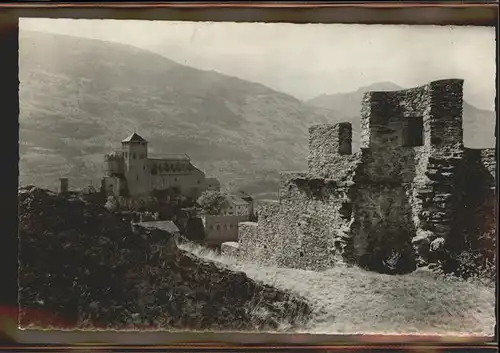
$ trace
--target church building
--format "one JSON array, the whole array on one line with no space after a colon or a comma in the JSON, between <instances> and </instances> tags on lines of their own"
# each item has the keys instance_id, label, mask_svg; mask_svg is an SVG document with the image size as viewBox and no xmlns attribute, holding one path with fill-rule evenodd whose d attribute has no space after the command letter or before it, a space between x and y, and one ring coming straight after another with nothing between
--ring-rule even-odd
<instances>
[{"instance_id":1,"label":"church building","mask_svg":"<svg viewBox=\"0 0 500 353\"><path fill-rule=\"evenodd\" d=\"M193 165L189 156L185 154L175 155L166 155L161 158L149 158L148 153L148 142L135 132L121 142L122 149L105 155L105 175L102 181L102 188L108 196L112 195L133 198L147 197L155 190L160 191L176 187L183 196L197 198L204 190L220 190L220 182L215 178L207 178L204 172Z\"/></svg>"}]
</instances>

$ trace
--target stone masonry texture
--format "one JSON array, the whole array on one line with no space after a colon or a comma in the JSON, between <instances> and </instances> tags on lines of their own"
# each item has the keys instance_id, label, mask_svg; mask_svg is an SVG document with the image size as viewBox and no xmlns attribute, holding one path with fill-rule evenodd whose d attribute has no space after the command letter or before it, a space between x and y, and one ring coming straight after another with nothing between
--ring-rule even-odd
<instances>
[{"instance_id":1,"label":"stone masonry texture","mask_svg":"<svg viewBox=\"0 0 500 353\"><path fill-rule=\"evenodd\" d=\"M258 215L258 223L240 223L238 258L242 260L276 266L315 270L327 269L342 263L359 265L367 269L385 273L407 273L418 267L433 264L443 265L452 254L460 252L486 234L496 234L495 174L496 162L494 149L474 150L463 147L462 110L463 79L449 79L431 82L421 87L399 91L366 93L360 103L361 150L353 154L351 147L352 131L350 123L312 126L309 130L309 146L308 171L283 173L278 201L263 205Z\"/></svg>"}]
</instances>

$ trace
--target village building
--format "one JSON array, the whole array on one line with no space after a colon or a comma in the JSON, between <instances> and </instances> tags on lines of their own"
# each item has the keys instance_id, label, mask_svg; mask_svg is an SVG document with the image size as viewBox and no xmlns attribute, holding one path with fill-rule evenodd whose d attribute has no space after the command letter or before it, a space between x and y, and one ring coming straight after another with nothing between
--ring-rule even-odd
<instances>
[{"instance_id":1,"label":"village building","mask_svg":"<svg viewBox=\"0 0 500 353\"><path fill-rule=\"evenodd\" d=\"M206 245L216 247L220 246L224 242L238 242L239 222L246 222L249 220L247 215L204 215L201 217L205 234L205 241Z\"/></svg>"},{"instance_id":2,"label":"village building","mask_svg":"<svg viewBox=\"0 0 500 353\"><path fill-rule=\"evenodd\" d=\"M253 220L253 214L254 210L253 205L253 198L248 194L241 192L234 193L223 193L228 205L222 209L219 214L213 215L206 214L201 217L205 235L205 244L212 247L218 247L225 242L234 242L238 241L238 235L239 223Z\"/></svg>"},{"instance_id":3,"label":"village building","mask_svg":"<svg viewBox=\"0 0 500 353\"><path fill-rule=\"evenodd\" d=\"M220 215L233 216L248 216L249 219L254 208L252 207L253 201L252 202L245 200L241 197L237 195L233 194L225 194L227 202L227 207L223 208Z\"/></svg>"}]
</instances>

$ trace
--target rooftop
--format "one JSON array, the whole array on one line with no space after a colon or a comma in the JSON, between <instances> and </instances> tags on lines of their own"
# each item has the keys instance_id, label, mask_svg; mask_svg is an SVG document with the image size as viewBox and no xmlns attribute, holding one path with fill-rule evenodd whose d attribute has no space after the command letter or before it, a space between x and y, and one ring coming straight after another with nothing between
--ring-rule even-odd
<instances>
[{"instance_id":1,"label":"rooftop","mask_svg":"<svg viewBox=\"0 0 500 353\"><path fill-rule=\"evenodd\" d=\"M126 139L122 140L122 143L137 142L147 142L145 139L136 133L134 131L134 133L127 137Z\"/></svg>"},{"instance_id":2,"label":"rooftop","mask_svg":"<svg viewBox=\"0 0 500 353\"><path fill-rule=\"evenodd\" d=\"M232 194L227 194L226 197L230 202L236 205L248 205L248 202L243 199L240 197L236 195Z\"/></svg>"},{"instance_id":3,"label":"rooftop","mask_svg":"<svg viewBox=\"0 0 500 353\"><path fill-rule=\"evenodd\" d=\"M153 160L178 160L189 161L190 159L190 157L186 154L149 154L148 159Z\"/></svg>"},{"instance_id":4,"label":"rooftop","mask_svg":"<svg viewBox=\"0 0 500 353\"><path fill-rule=\"evenodd\" d=\"M142 222L138 223L139 225L144 227L147 228L154 228L167 231L173 233L179 232L179 228L177 227L173 221L145 221L147 222Z\"/></svg>"}]
</instances>

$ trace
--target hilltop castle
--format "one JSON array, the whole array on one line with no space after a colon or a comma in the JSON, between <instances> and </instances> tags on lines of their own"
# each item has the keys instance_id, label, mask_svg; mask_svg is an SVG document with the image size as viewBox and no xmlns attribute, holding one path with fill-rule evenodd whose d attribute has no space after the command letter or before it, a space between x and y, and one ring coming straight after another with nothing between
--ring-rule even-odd
<instances>
[{"instance_id":1,"label":"hilltop castle","mask_svg":"<svg viewBox=\"0 0 500 353\"><path fill-rule=\"evenodd\" d=\"M255 261L267 265L317 270L329 268L343 262L357 264L374 271L393 273L409 272L417 267L447 259L449 254L460 253L463 249L484 246L479 244L481 238L494 239L496 234L495 149L472 149L463 147L462 108L463 80L452 79L431 82L427 85L408 90L387 92L369 92L364 95L361 110L361 150L352 154L352 131L350 123L314 126L309 129L309 146L308 171L301 173L283 173L280 189L280 201L266 203L259 213L258 223L246 222L239 224L239 244L223 244L223 250L247 261Z\"/></svg>"},{"instance_id":2,"label":"hilltop castle","mask_svg":"<svg viewBox=\"0 0 500 353\"><path fill-rule=\"evenodd\" d=\"M204 172L193 165L188 155L184 154L178 155L166 155L162 158L149 158L148 153L148 142L135 132L121 142L123 149L105 155L105 176L102 180L102 189L107 195L120 196L131 198L139 198L148 196L154 191L161 191L176 187L182 195L194 198L198 197L205 190L220 190L220 182L214 178L207 178Z\"/></svg>"}]
</instances>

